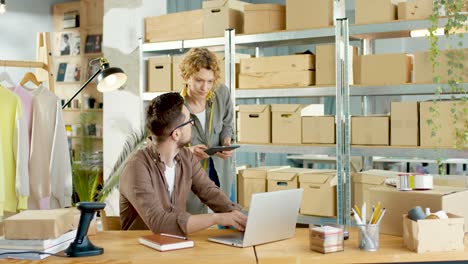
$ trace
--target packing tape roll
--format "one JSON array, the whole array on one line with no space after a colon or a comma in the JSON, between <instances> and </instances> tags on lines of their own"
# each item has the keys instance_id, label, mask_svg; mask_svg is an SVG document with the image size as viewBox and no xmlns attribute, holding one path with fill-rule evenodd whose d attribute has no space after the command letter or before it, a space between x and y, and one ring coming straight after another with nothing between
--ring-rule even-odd
<instances>
[{"instance_id":1,"label":"packing tape roll","mask_svg":"<svg viewBox=\"0 0 468 264\"><path fill-rule=\"evenodd\" d=\"M428 190L433 189L433 176L431 175L414 175L414 189L417 190Z\"/></svg>"}]
</instances>

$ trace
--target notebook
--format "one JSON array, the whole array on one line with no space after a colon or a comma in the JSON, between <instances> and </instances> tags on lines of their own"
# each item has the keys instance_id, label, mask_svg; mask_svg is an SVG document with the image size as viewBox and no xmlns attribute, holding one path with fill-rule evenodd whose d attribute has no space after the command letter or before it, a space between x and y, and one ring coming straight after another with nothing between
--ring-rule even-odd
<instances>
[{"instance_id":1,"label":"notebook","mask_svg":"<svg viewBox=\"0 0 468 264\"><path fill-rule=\"evenodd\" d=\"M293 237L295 233L297 219L302 198L303 189L293 189L291 190L285 190L263 193L257 193L252 195L251 204L248 215L246 227L244 232L208 238L208 240L214 242L239 247L247 247L285 239Z\"/></svg>"},{"instance_id":2,"label":"notebook","mask_svg":"<svg viewBox=\"0 0 468 264\"><path fill-rule=\"evenodd\" d=\"M139 238L139 243L140 243L151 248L153 248L159 251L166 251L180 249L193 247L195 243L191 240L178 238L173 237L163 236L159 234L152 234L150 235L143 236Z\"/></svg>"}]
</instances>

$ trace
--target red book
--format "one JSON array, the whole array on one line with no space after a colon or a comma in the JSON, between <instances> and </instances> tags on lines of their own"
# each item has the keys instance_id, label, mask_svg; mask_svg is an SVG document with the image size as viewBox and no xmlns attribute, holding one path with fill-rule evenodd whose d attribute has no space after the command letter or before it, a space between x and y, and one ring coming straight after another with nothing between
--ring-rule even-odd
<instances>
[{"instance_id":1,"label":"red book","mask_svg":"<svg viewBox=\"0 0 468 264\"><path fill-rule=\"evenodd\" d=\"M185 239L185 238L169 235L152 234L150 235L143 236L139 238L139 243L144 245L155 249L159 251L166 251L187 248L194 247L194 241Z\"/></svg>"}]
</instances>

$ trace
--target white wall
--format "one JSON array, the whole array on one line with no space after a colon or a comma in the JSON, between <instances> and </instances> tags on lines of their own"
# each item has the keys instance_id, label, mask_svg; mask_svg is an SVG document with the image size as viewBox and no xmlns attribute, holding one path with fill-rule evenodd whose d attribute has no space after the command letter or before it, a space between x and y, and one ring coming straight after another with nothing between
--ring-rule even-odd
<instances>
[{"instance_id":1,"label":"white wall","mask_svg":"<svg viewBox=\"0 0 468 264\"><path fill-rule=\"evenodd\" d=\"M57 3L68 2L71 0L43 0L39 1L23 0L6 0L7 12L0 16L0 60L26 60L28 61L36 59L36 41L38 32L50 32L53 30L52 23L52 6ZM29 69L21 68L6 68L0 67L0 72L7 71L14 82L18 82L26 71L30 71Z\"/></svg>"},{"instance_id":2,"label":"white wall","mask_svg":"<svg viewBox=\"0 0 468 264\"><path fill-rule=\"evenodd\" d=\"M127 84L121 90L104 94L103 135L104 140L103 144L104 158L104 179L107 178L122 149L122 147L128 136L134 132L139 131L144 124L143 113L143 106L140 94L139 38L143 38L143 17L156 16L167 13L166 0L129 0L125 1L117 0L104 0L104 13L103 51L112 66L121 67L128 76ZM114 191L107 201L106 212L110 215L119 215L118 202L118 192Z\"/></svg>"}]
</instances>

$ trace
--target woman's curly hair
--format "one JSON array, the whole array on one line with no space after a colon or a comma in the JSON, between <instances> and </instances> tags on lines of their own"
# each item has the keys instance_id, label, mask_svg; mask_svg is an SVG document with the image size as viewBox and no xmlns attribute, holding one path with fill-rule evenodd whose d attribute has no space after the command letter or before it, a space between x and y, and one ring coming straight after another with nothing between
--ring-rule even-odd
<instances>
[{"instance_id":1,"label":"woman's curly hair","mask_svg":"<svg viewBox=\"0 0 468 264\"><path fill-rule=\"evenodd\" d=\"M213 87L217 87L217 85L220 79L220 69L216 55L212 52L205 48L192 48L187 53L182 61L179 66L181 71L181 77L186 81L196 73L203 69L212 70L214 74Z\"/></svg>"}]
</instances>

